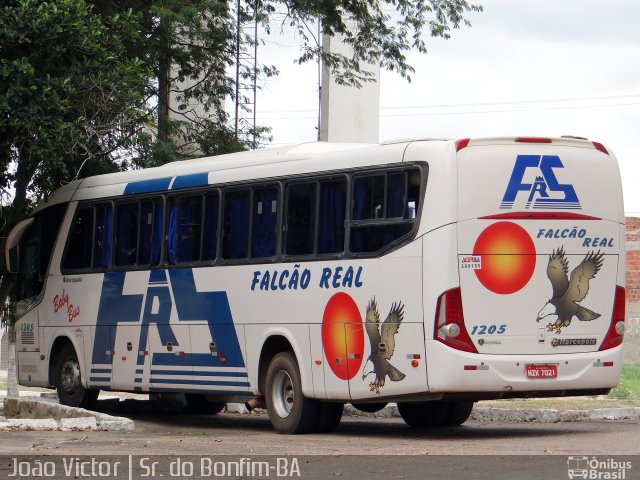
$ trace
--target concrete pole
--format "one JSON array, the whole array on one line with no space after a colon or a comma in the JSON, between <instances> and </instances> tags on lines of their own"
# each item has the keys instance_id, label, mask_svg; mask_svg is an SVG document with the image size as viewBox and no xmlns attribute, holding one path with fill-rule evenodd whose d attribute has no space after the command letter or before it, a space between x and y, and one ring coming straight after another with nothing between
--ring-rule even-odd
<instances>
[{"instance_id":1,"label":"concrete pole","mask_svg":"<svg viewBox=\"0 0 640 480\"><path fill-rule=\"evenodd\" d=\"M360 88L338 85L333 79L328 68L322 66L322 77L320 97L320 130L319 139L323 141L338 142L379 143L380 70L380 65L367 64L363 68L373 73L376 82L367 82ZM340 36L332 37L323 35L322 41L324 52L340 53L348 57L352 56L352 50L350 46L344 43Z\"/></svg>"}]
</instances>

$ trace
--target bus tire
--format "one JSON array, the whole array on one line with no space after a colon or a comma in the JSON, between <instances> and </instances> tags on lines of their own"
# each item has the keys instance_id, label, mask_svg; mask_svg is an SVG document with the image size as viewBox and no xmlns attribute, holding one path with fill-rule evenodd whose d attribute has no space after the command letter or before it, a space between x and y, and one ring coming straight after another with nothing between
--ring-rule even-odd
<instances>
[{"instance_id":1,"label":"bus tire","mask_svg":"<svg viewBox=\"0 0 640 480\"><path fill-rule=\"evenodd\" d=\"M55 369L53 373L53 384L57 391L59 402L64 405L75 407L90 408L94 406L100 391L96 389L87 389L82 386L80 368L77 355L73 346L70 342L62 347L58 354L55 363Z\"/></svg>"},{"instance_id":2,"label":"bus tire","mask_svg":"<svg viewBox=\"0 0 640 480\"><path fill-rule=\"evenodd\" d=\"M455 401L450 403L449 408L446 416L444 420L443 425L448 426L458 426L462 424L467 421L472 411L474 405L474 401Z\"/></svg>"},{"instance_id":3,"label":"bus tire","mask_svg":"<svg viewBox=\"0 0 640 480\"><path fill-rule=\"evenodd\" d=\"M318 422L315 429L316 433L329 433L336 429L340 422L343 414L344 404L340 403L322 402L318 405L320 410L318 417Z\"/></svg>"},{"instance_id":4,"label":"bus tire","mask_svg":"<svg viewBox=\"0 0 640 480\"><path fill-rule=\"evenodd\" d=\"M214 415L220 413L227 404L224 402L212 402L207 400L206 395L202 394L185 394L185 397L187 405L187 412L197 414L207 414Z\"/></svg>"},{"instance_id":5,"label":"bus tire","mask_svg":"<svg viewBox=\"0 0 640 480\"><path fill-rule=\"evenodd\" d=\"M411 427L416 428L422 428L435 427L443 425L449 410L449 402L435 401L430 402L414 403L404 403L400 402L397 404L399 412L404 421Z\"/></svg>"},{"instance_id":6,"label":"bus tire","mask_svg":"<svg viewBox=\"0 0 640 480\"><path fill-rule=\"evenodd\" d=\"M295 356L289 352L283 352L274 356L269 365L266 376L266 394L265 399L269 418L276 432L282 434L297 434L308 433L314 430L318 421L319 407L318 402L312 399L305 398L302 393L301 379L297 362Z\"/></svg>"}]
</instances>

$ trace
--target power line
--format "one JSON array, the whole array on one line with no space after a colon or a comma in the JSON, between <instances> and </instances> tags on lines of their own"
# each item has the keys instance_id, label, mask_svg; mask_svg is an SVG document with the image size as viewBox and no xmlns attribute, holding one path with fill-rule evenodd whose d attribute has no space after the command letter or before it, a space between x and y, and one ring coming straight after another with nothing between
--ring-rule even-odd
<instances>
[{"instance_id":1,"label":"power line","mask_svg":"<svg viewBox=\"0 0 640 480\"><path fill-rule=\"evenodd\" d=\"M640 105L640 101L634 102L610 104L593 105L542 107L537 107L517 109L497 109L476 111L472 110L448 112L425 112L403 113L381 113L379 118L400 117L441 116L454 115L489 114L494 113L512 113L538 111L565 110L620 107ZM267 117L263 121L280 120L298 120L315 118L314 116L308 115L301 115L301 116ZM310 113L314 110L307 110L299 113ZM287 113L285 110L283 113Z\"/></svg>"},{"instance_id":2,"label":"power line","mask_svg":"<svg viewBox=\"0 0 640 480\"><path fill-rule=\"evenodd\" d=\"M478 102L464 103L442 104L411 105L399 106L391 106L381 107L381 110L416 109L443 108L475 107L496 105L509 105L528 104L545 103L568 102L585 101L602 100L624 98L633 98L640 97L640 94L621 94L619 95L596 96L586 97L560 98L529 100L499 101L491 102ZM316 109L293 109L289 110L266 110L262 112L263 114L276 113L307 113L314 112Z\"/></svg>"}]
</instances>

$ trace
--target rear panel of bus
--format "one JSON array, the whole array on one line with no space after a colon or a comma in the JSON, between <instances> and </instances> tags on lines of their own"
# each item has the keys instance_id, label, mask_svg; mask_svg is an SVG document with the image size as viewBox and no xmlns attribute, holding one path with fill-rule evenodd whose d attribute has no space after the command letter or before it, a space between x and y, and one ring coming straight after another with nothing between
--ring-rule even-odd
<instances>
[{"instance_id":1,"label":"rear panel of bus","mask_svg":"<svg viewBox=\"0 0 640 480\"><path fill-rule=\"evenodd\" d=\"M621 365L621 346L624 316L624 222L620 180L615 158L602 145L582 140L534 138L474 141L458 146L457 161L458 190L457 255L459 286L450 290L439 299L434 322L434 339L429 372L429 385L431 391L493 391L508 396L510 392L552 392L561 395L614 386L618 382Z\"/></svg>"}]
</instances>

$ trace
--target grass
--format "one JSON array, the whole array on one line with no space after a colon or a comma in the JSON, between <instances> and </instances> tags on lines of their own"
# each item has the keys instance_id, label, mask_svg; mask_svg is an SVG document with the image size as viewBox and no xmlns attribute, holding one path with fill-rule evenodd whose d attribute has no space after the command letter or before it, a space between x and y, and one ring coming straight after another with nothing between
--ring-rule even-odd
<instances>
[{"instance_id":1,"label":"grass","mask_svg":"<svg viewBox=\"0 0 640 480\"><path fill-rule=\"evenodd\" d=\"M628 407L640 407L640 362L623 364L620 383L607 396L591 397L534 398L528 399L495 400L480 402L481 406L503 408L536 408L569 409L617 408Z\"/></svg>"},{"instance_id":2,"label":"grass","mask_svg":"<svg viewBox=\"0 0 640 480\"><path fill-rule=\"evenodd\" d=\"M608 396L609 398L625 400L640 400L640 362L628 363L623 365L622 370L622 374L620 384L612 390Z\"/></svg>"}]
</instances>

